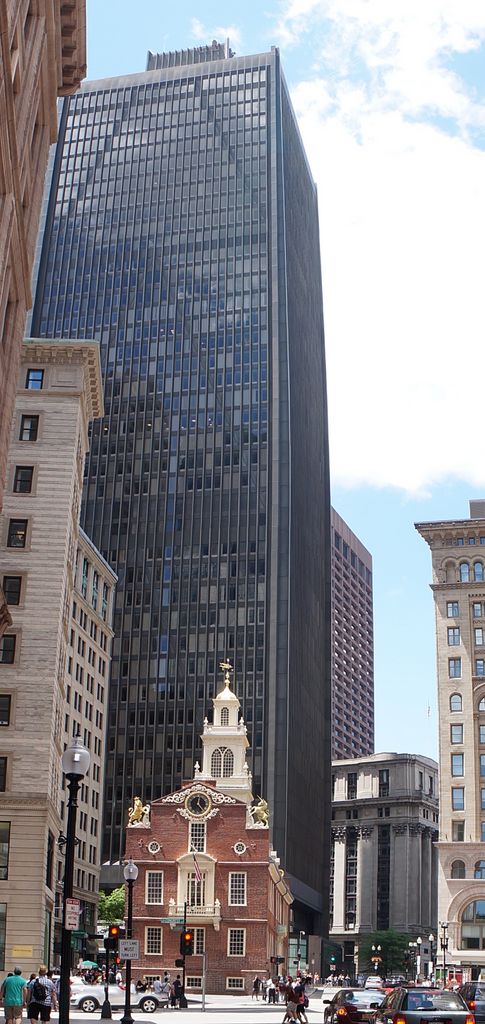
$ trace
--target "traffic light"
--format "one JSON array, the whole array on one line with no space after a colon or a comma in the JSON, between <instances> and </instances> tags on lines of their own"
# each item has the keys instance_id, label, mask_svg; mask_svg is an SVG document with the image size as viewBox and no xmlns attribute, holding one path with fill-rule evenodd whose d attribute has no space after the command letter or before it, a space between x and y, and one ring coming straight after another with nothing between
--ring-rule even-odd
<instances>
[{"instance_id":1,"label":"traffic light","mask_svg":"<svg viewBox=\"0 0 485 1024\"><path fill-rule=\"evenodd\" d=\"M182 956L190 956L194 954L194 930L186 928L181 934L180 943L180 952Z\"/></svg>"},{"instance_id":2,"label":"traffic light","mask_svg":"<svg viewBox=\"0 0 485 1024\"><path fill-rule=\"evenodd\" d=\"M117 925L110 925L108 931L108 936L104 939L104 944L106 951L117 952L120 933L120 927Z\"/></svg>"}]
</instances>

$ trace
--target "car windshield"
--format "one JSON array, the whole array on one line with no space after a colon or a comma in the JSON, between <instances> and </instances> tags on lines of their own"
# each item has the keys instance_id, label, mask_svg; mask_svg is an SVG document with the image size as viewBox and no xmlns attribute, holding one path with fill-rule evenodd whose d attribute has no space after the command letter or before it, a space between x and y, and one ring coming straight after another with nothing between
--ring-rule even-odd
<instances>
[{"instance_id":1,"label":"car windshield","mask_svg":"<svg viewBox=\"0 0 485 1024\"><path fill-rule=\"evenodd\" d=\"M412 1011L435 1011L437 1010L442 1011L447 1010L454 1011L463 1009L463 1004L459 995L456 992L424 990L425 991L413 991L408 993L403 1008Z\"/></svg>"},{"instance_id":2,"label":"car windshield","mask_svg":"<svg viewBox=\"0 0 485 1024\"><path fill-rule=\"evenodd\" d=\"M377 1003L382 1002L383 994L373 990L367 990L346 990L341 993L341 1001L350 1003L358 1007L369 1008L372 1003Z\"/></svg>"}]
</instances>

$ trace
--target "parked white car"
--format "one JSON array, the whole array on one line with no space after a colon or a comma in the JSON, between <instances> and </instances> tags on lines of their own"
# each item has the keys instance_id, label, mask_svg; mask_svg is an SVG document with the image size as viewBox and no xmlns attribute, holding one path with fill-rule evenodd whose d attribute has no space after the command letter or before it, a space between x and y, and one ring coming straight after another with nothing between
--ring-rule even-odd
<instances>
[{"instance_id":1,"label":"parked white car","mask_svg":"<svg viewBox=\"0 0 485 1024\"><path fill-rule=\"evenodd\" d=\"M103 984L90 985L85 983L81 979L77 979L79 983L71 985L70 1000L71 1007L87 1013L93 1012L101 1007L105 999L105 988ZM134 985L131 985L131 1008L139 1009L146 1013L155 1013L159 1006L159 1001L156 996L150 993L137 993ZM112 1008L123 1008L125 1004L125 989L117 984L109 984L108 989L108 998Z\"/></svg>"}]
</instances>

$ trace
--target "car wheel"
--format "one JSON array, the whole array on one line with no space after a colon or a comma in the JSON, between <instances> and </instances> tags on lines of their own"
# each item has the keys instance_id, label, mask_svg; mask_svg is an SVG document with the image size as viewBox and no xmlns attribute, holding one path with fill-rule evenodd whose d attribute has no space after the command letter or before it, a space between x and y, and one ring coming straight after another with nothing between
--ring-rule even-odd
<instances>
[{"instance_id":1,"label":"car wheel","mask_svg":"<svg viewBox=\"0 0 485 1024\"><path fill-rule=\"evenodd\" d=\"M148 1013L153 1013L157 1011L158 1007L158 1002L154 997L150 996L143 999L139 1002L139 1007L143 1012Z\"/></svg>"},{"instance_id":2,"label":"car wheel","mask_svg":"<svg viewBox=\"0 0 485 1024\"><path fill-rule=\"evenodd\" d=\"M91 997L85 997L79 1001L79 1009L86 1013L94 1012L95 1010L99 1008L99 1003L95 998Z\"/></svg>"}]
</instances>

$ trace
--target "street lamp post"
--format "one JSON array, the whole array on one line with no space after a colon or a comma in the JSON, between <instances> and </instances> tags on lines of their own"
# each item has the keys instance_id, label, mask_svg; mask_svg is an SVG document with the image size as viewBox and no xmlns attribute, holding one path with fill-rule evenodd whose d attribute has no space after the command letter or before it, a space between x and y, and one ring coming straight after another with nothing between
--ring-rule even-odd
<instances>
[{"instance_id":1,"label":"street lamp post","mask_svg":"<svg viewBox=\"0 0 485 1024\"><path fill-rule=\"evenodd\" d=\"M90 763L90 755L78 735L73 741L71 745L66 748L62 756L62 768L68 782L69 795L68 800L68 806L67 831L65 843L65 858L63 892L63 902L59 1004L59 1018L60 1024L69 1024L70 975L71 965L71 930L66 929L66 922L67 900L72 898L73 891L76 819L77 813L77 797L80 784L82 779L88 772Z\"/></svg>"},{"instance_id":2,"label":"street lamp post","mask_svg":"<svg viewBox=\"0 0 485 1024\"><path fill-rule=\"evenodd\" d=\"M132 939L133 913L133 887L138 875L138 868L131 858L124 867L124 877L127 883L128 893L127 907L126 934L127 939ZM134 1020L131 1014L131 959L127 959L125 969L125 1001L124 1014L121 1020L121 1024L134 1024Z\"/></svg>"},{"instance_id":3,"label":"street lamp post","mask_svg":"<svg viewBox=\"0 0 485 1024\"><path fill-rule=\"evenodd\" d=\"M449 939L448 936L448 922L440 922L441 933L440 940L440 946L443 953L443 980L442 987L445 987L446 983L446 952L448 948Z\"/></svg>"},{"instance_id":4,"label":"street lamp post","mask_svg":"<svg viewBox=\"0 0 485 1024\"><path fill-rule=\"evenodd\" d=\"M381 945L372 945L372 960L374 967L376 973L379 967L382 962L382 954L381 956L382 949Z\"/></svg>"},{"instance_id":5,"label":"street lamp post","mask_svg":"<svg viewBox=\"0 0 485 1024\"><path fill-rule=\"evenodd\" d=\"M430 970L428 967L428 977L434 975L434 947L435 937L433 933L430 933L428 937L429 944L430 950Z\"/></svg>"},{"instance_id":6,"label":"street lamp post","mask_svg":"<svg viewBox=\"0 0 485 1024\"><path fill-rule=\"evenodd\" d=\"M298 960L297 969L299 973L301 969L301 948L302 936L305 938L306 932L302 930L299 931L299 936L297 954L297 958Z\"/></svg>"},{"instance_id":7,"label":"street lamp post","mask_svg":"<svg viewBox=\"0 0 485 1024\"><path fill-rule=\"evenodd\" d=\"M422 940L420 936L416 940L417 951L416 962L416 981L418 983L421 972L421 948Z\"/></svg>"}]
</instances>

